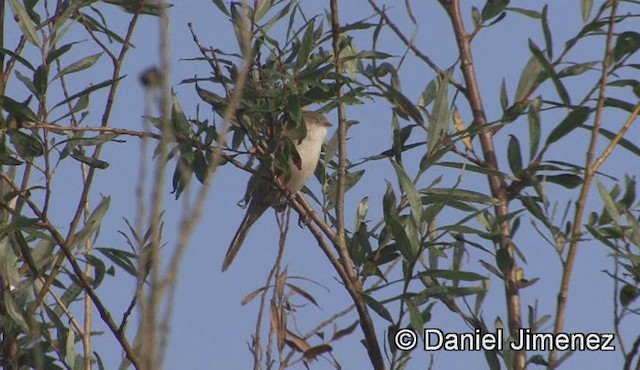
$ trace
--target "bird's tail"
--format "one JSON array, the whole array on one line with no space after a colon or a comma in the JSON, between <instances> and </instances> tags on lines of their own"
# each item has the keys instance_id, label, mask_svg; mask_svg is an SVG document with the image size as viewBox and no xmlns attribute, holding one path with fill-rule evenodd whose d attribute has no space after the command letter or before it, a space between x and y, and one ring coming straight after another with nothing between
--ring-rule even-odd
<instances>
[{"instance_id":1,"label":"bird's tail","mask_svg":"<svg viewBox=\"0 0 640 370\"><path fill-rule=\"evenodd\" d=\"M266 204L255 202L251 202L249 207L233 239L229 247L222 266L222 272L226 271L239 251L251 227L268 207Z\"/></svg>"}]
</instances>

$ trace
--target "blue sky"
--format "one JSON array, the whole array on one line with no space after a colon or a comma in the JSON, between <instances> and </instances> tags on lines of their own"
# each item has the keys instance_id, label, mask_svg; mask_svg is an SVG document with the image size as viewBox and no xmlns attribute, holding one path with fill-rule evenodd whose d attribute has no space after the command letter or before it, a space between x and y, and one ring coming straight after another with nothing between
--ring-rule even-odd
<instances>
[{"instance_id":1,"label":"blue sky","mask_svg":"<svg viewBox=\"0 0 640 370\"><path fill-rule=\"evenodd\" d=\"M241 299L263 283L276 256L277 229L272 212L268 212L254 227L238 257L227 273L221 274L221 263L230 240L244 213L236 204L243 197L248 175L225 165L217 172L211 187L206 209L182 263L167 355L166 369L248 368L252 362L247 345L254 330L257 311L257 299L245 306L240 305ZM172 80L176 94L188 116L194 116L198 104L202 116L208 116L208 108L196 95L192 85L177 85L182 79L209 74L207 63L183 60L200 56L186 26L191 21L203 44L228 51L237 51L237 46L230 24L208 0L175 1L170 11ZM539 21L511 13L499 24L480 33L473 44L476 69L490 121L500 118L499 89L504 77L512 101L520 73L530 56L526 40L531 37L539 46L544 44ZM568 332L610 332L612 325L612 281L602 271L613 267L607 250L596 243L584 243L580 249L573 278L565 327ZM320 307L308 306L301 308L298 319L302 328L307 329L347 306L349 298L307 230L298 228L294 216L284 262L290 275L306 276L322 285L300 283L316 297ZM111 208L102 228L98 245L123 247L124 241L117 231L126 229L122 217L133 218L136 213L134 188L138 169L139 141L130 137L125 142L106 145L104 156L112 166L98 175L91 201L96 205L100 194L112 196ZM145 16L133 41L136 47L125 64L128 76L123 82L111 123L113 127L142 129L143 92L137 81L137 73L158 62L157 20ZM526 305L537 305L540 313L553 315L561 266L556 254L529 226L529 220L524 220L517 242L528 258L524 267L527 278L542 277L540 282L521 292L526 322ZM348 118L360 121L349 133L348 151L353 161L389 149L391 111L387 104L377 101L347 108ZM413 12L418 21L417 46L443 67L449 67L458 57L448 19L437 2L415 2ZM370 219L377 220L382 210L381 197L386 188L386 180L396 183L392 167L386 160L364 165L367 172L363 179L347 196L347 226L352 225L357 204L365 195L371 198ZM582 27L578 1L549 2L549 19L557 50ZM120 270L114 279L109 279L98 289L117 319L126 307L134 290L133 281ZM334 345L334 355L345 369L368 369L369 363L357 332ZM415 100L435 74L410 55L404 64L401 79L405 95ZM56 188L62 193L54 201L54 210L64 226L69 213L68 201L76 198L80 188L78 169L68 165L65 169L75 180L57 178ZM576 353L565 368L618 368L622 357L617 353ZM433 174L424 175L419 185L423 187L440 175L444 175L442 185L451 186L462 176L462 187L480 191L486 190L486 179L452 170L434 170ZM439 353L435 354L435 368L485 367L483 353ZM499 314L506 323L503 290L499 280L491 279L491 292L485 302L485 319L490 325ZM580 163L587 136L580 132L550 153L552 157ZM167 193L165 208L167 249L173 248L182 204ZM428 326L448 331L466 332L470 329L439 303ZM515 134L526 148L526 121L521 120L501 131L497 143L498 156L505 169L508 133ZM342 23L351 23L374 13L364 0L340 2ZM108 368L114 368L118 362L115 341L106 333L94 341ZM628 154L618 150L606 171L621 179L625 172L638 172L628 165ZM405 15L404 2L386 1L391 6L390 15L409 36L415 30ZM602 59L602 45L593 43L574 49L572 57L578 61ZM390 32L382 32L378 49L400 56L405 50ZM328 2L300 1L308 16L328 10ZM366 31L354 35L356 45L361 51L371 47L370 34ZM562 116L544 115L543 138ZM424 368L427 354L416 351L410 369ZM410 174L415 174L420 158L408 154L405 163ZM512 6L541 10L541 2L513 1ZM467 270L485 273L474 254L468 261ZM576 81L567 86L578 96L589 86ZM563 206L568 192L552 187L552 193ZM460 98L457 104L467 125L471 115ZM114 26L124 29L123 17L114 13ZM341 327L348 326L356 317L352 315L338 321ZM467 11L472 4L482 9L483 2L474 1L463 4ZM386 324L376 316L381 339ZM624 116L607 116L614 127ZM321 360L311 368L329 368L329 364ZM539 93L555 98L553 91L548 87ZM594 197L589 210L601 211ZM309 187L317 192L320 186L314 179ZM379 294L378 299L392 296L391 290ZM92 53L79 48L77 57ZM638 130L633 128L628 137L637 137ZM336 124L336 113L331 111L329 118ZM445 214L442 223L456 216ZM463 80L458 68L453 76ZM468 12L465 20L470 28Z\"/></svg>"}]
</instances>

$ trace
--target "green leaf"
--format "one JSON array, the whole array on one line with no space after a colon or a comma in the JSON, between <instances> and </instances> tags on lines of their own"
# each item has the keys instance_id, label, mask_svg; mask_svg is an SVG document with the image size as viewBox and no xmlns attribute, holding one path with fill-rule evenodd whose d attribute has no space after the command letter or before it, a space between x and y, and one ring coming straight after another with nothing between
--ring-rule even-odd
<instances>
[{"instance_id":1,"label":"green leaf","mask_svg":"<svg viewBox=\"0 0 640 370\"><path fill-rule=\"evenodd\" d=\"M191 131L191 127L176 96L174 96L173 101L171 115L171 124L175 135L182 138L189 138Z\"/></svg>"},{"instance_id":2,"label":"green leaf","mask_svg":"<svg viewBox=\"0 0 640 370\"><path fill-rule=\"evenodd\" d=\"M593 67L601 62L595 61L580 63L572 65L561 70L557 74L558 77L561 78L573 76L576 76L593 69Z\"/></svg>"},{"instance_id":3,"label":"green leaf","mask_svg":"<svg viewBox=\"0 0 640 370\"><path fill-rule=\"evenodd\" d=\"M597 188L601 198L604 202L605 208L607 212L616 225L619 225L620 218L620 214L616 203L609 193L600 181L596 177L596 182Z\"/></svg>"},{"instance_id":4,"label":"green leaf","mask_svg":"<svg viewBox=\"0 0 640 370\"><path fill-rule=\"evenodd\" d=\"M541 75L543 71L543 67L535 56L532 56L523 70L519 80L515 95L515 102L519 102L526 98L530 93L533 87L540 81Z\"/></svg>"},{"instance_id":5,"label":"green leaf","mask_svg":"<svg viewBox=\"0 0 640 370\"><path fill-rule=\"evenodd\" d=\"M72 370L75 366L75 362L76 358L75 353L75 332L70 327L67 332L66 345L65 344L66 351L65 356L67 363Z\"/></svg>"},{"instance_id":6,"label":"green leaf","mask_svg":"<svg viewBox=\"0 0 640 370\"><path fill-rule=\"evenodd\" d=\"M9 132L8 134L15 149L18 154L22 157L38 157L44 155L44 148L42 143L37 137L29 135L18 130L14 130Z\"/></svg>"},{"instance_id":7,"label":"green leaf","mask_svg":"<svg viewBox=\"0 0 640 370\"><path fill-rule=\"evenodd\" d=\"M542 52L533 41L534 40L529 39L529 47L533 55L537 59L548 76L551 77L557 92L564 105L568 107L571 106L570 98L568 93L562 82L556 73L553 67L547 59Z\"/></svg>"},{"instance_id":8,"label":"green leaf","mask_svg":"<svg viewBox=\"0 0 640 370\"><path fill-rule=\"evenodd\" d=\"M237 42L243 56L252 51L250 49L246 50L248 41L244 38L250 35L245 35L244 28L245 21L244 16L243 5L237 2L232 2L230 7L231 11L231 18Z\"/></svg>"},{"instance_id":9,"label":"green leaf","mask_svg":"<svg viewBox=\"0 0 640 370\"><path fill-rule=\"evenodd\" d=\"M225 5L223 0L212 0L214 4L224 15L229 16L230 16L230 14Z\"/></svg>"},{"instance_id":10,"label":"green leaf","mask_svg":"<svg viewBox=\"0 0 640 370\"><path fill-rule=\"evenodd\" d=\"M486 21L496 16L504 11L508 4L509 4L510 0L487 0L483 8L481 13L483 21Z\"/></svg>"},{"instance_id":11,"label":"green leaf","mask_svg":"<svg viewBox=\"0 0 640 370\"><path fill-rule=\"evenodd\" d=\"M91 67L97 62L103 53L100 53L94 54L83 58L71 64L64 68L53 77L53 81L65 75L66 75L78 72Z\"/></svg>"},{"instance_id":12,"label":"green leaf","mask_svg":"<svg viewBox=\"0 0 640 370\"><path fill-rule=\"evenodd\" d=\"M4 56L8 55L16 61L23 65L32 71L35 71L35 68L30 64L28 60L25 59L19 55L10 50L2 48L0 48L0 55Z\"/></svg>"},{"instance_id":13,"label":"green leaf","mask_svg":"<svg viewBox=\"0 0 640 370\"><path fill-rule=\"evenodd\" d=\"M0 106L3 110L7 111L10 115L17 118L22 121L27 120L27 121L36 122L38 121L36 114L25 104L18 102L7 96L0 96Z\"/></svg>"},{"instance_id":14,"label":"green leaf","mask_svg":"<svg viewBox=\"0 0 640 370\"><path fill-rule=\"evenodd\" d=\"M299 70L308 63L310 55L314 47L314 27L315 23L313 19L308 24L302 40L300 46L298 53L297 60L296 69Z\"/></svg>"},{"instance_id":15,"label":"green leaf","mask_svg":"<svg viewBox=\"0 0 640 370\"><path fill-rule=\"evenodd\" d=\"M32 94L38 96L39 94L35 86L31 80L18 71L16 70L15 72L16 76L27 88Z\"/></svg>"},{"instance_id":16,"label":"green leaf","mask_svg":"<svg viewBox=\"0 0 640 370\"><path fill-rule=\"evenodd\" d=\"M622 288L619 293L619 300L623 307L627 307L640 296L640 290L632 285L626 283Z\"/></svg>"},{"instance_id":17,"label":"green leaf","mask_svg":"<svg viewBox=\"0 0 640 370\"><path fill-rule=\"evenodd\" d=\"M473 24L474 28L478 28L482 20L481 21L481 17L480 12L478 8L474 6L472 6L472 12L471 12Z\"/></svg>"},{"instance_id":18,"label":"green leaf","mask_svg":"<svg viewBox=\"0 0 640 370\"><path fill-rule=\"evenodd\" d=\"M219 95L215 93L201 88L196 84L196 91L199 97L205 102L211 105L218 113L222 114L224 109L226 106L226 99Z\"/></svg>"},{"instance_id":19,"label":"green leaf","mask_svg":"<svg viewBox=\"0 0 640 370\"><path fill-rule=\"evenodd\" d=\"M627 31L619 34L616 41L613 51L614 60L617 62L624 58L625 56L630 55L636 52L640 47L640 33L632 31Z\"/></svg>"},{"instance_id":20,"label":"green leaf","mask_svg":"<svg viewBox=\"0 0 640 370\"><path fill-rule=\"evenodd\" d=\"M566 135L584 123L589 117L590 113L590 109L586 107L579 107L570 112L565 119L560 122L552 131L547 138L545 146L547 146L559 140Z\"/></svg>"},{"instance_id":21,"label":"green leaf","mask_svg":"<svg viewBox=\"0 0 640 370\"><path fill-rule=\"evenodd\" d=\"M581 0L581 13L583 22L586 23L589 19L592 10L593 4L593 0Z\"/></svg>"},{"instance_id":22,"label":"green leaf","mask_svg":"<svg viewBox=\"0 0 640 370\"><path fill-rule=\"evenodd\" d=\"M478 281L487 279L487 277L473 272L462 271L444 270L427 270L419 273L418 276L428 276L434 278L441 278L449 280L474 281Z\"/></svg>"},{"instance_id":23,"label":"green leaf","mask_svg":"<svg viewBox=\"0 0 640 370\"><path fill-rule=\"evenodd\" d=\"M138 277L137 265L134 261L137 259L135 254L130 252L113 248L105 248L101 247L96 249L102 254L133 277Z\"/></svg>"},{"instance_id":24,"label":"green leaf","mask_svg":"<svg viewBox=\"0 0 640 370\"><path fill-rule=\"evenodd\" d=\"M385 97L393 104L394 108L398 115L405 119L409 117L417 123L424 126L424 120L421 113L416 107L416 105L412 102L403 94L392 86L382 83L386 88L384 92Z\"/></svg>"},{"instance_id":25,"label":"green leaf","mask_svg":"<svg viewBox=\"0 0 640 370\"><path fill-rule=\"evenodd\" d=\"M532 10L514 7L507 7L505 10L521 14L534 19L539 19L542 17L541 16L540 12Z\"/></svg>"},{"instance_id":26,"label":"green leaf","mask_svg":"<svg viewBox=\"0 0 640 370\"><path fill-rule=\"evenodd\" d=\"M411 241L404 227L398 217L399 216L388 216L386 220L388 225L391 229L391 231L396 242L398 249L403 256L405 260L411 263L415 260L417 252L417 245L412 245Z\"/></svg>"},{"instance_id":27,"label":"green leaf","mask_svg":"<svg viewBox=\"0 0 640 370\"><path fill-rule=\"evenodd\" d=\"M19 326L22 331L27 333L30 331L27 323L24 317L21 313L11 293L10 289L3 289L3 301L6 312L13 322L14 323Z\"/></svg>"},{"instance_id":28,"label":"green leaf","mask_svg":"<svg viewBox=\"0 0 640 370\"><path fill-rule=\"evenodd\" d=\"M46 92L49 86L49 82L47 78L47 70L41 65L35 70L33 77L33 84L36 89L37 93L36 95L39 101L42 101L42 97L46 95Z\"/></svg>"},{"instance_id":29,"label":"green leaf","mask_svg":"<svg viewBox=\"0 0 640 370\"><path fill-rule=\"evenodd\" d=\"M509 166L514 175L518 175L522 172L523 166L521 151L520 145L518 139L514 135L510 135L510 139L508 145L508 160Z\"/></svg>"},{"instance_id":30,"label":"green leaf","mask_svg":"<svg viewBox=\"0 0 640 370\"><path fill-rule=\"evenodd\" d=\"M512 265L513 263L513 259L506 250L501 248L496 253L496 262L498 267L501 272L507 271Z\"/></svg>"},{"instance_id":31,"label":"green leaf","mask_svg":"<svg viewBox=\"0 0 640 370\"><path fill-rule=\"evenodd\" d=\"M447 81L449 75L447 73L445 77L437 79L436 95L428 128L427 149L429 153L432 153L438 144L449 129L450 121L450 113L448 95L448 91L449 85Z\"/></svg>"},{"instance_id":32,"label":"green leaf","mask_svg":"<svg viewBox=\"0 0 640 370\"><path fill-rule=\"evenodd\" d=\"M456 168L486 175L490 175L497 176L501 178L507 178L508 176L500 171L478 166L465 163L449 162L444 161L442 162L436 163L436 165L445 167Z\"/></svg>"},{"instance_id":33,"label":"green leaf","mask_svg":"<svg viewBox=\"0 0 640 370\"><path fill-rule=\"evenodd\" d=\"M95 85L92 85L79 92L68 97L62 101L56 104L52 109L56 108L67 103L76 99L84 95L87 95L95 91L106 87L112 85L116 81L118 81L127 76L122 76L115 80L107 80Z\"/></svg>"},{"instance_id":34,"label":"green leaf","mask_svg":"<svg viewBox=\"0 0 640 370\"><path fill-rule=\"evenodd\" d=\"M501 107L503 111L506 111L509 106L508 95L507 96L506 83L504 78L503 78L500 89L500 101Z\"/></svg>"},{"instance_id":35,"label":"green leaf","mask_svg":"<svg viewBox=\"0 0 640 370\"><path fill-rule=\"evenodd\" d=\"M393 320L389 312L382 304L366 293L362 292L361 295L367 305L375 312L383 318L388 321L392 323Z\"/></svg>"},{"instance_id":36,"label":"green leaf","mask_svg":"<svg viewBox=\"0 0 640 370\"><path fill-rule=\"evenodd\" d=\"M632 113L635 109L635 105L615 98L607 97L604 102L605 106L610 107L612 107L627 111L627 112Z\"/></svg>"},{"instance_id":37,"label":"green leaf","mask_svg":"<svg viewBox=\"0 0 640 370\"><path fill-rule=\"evenodd\" d=\"M490 370L500 370L501 368L496 351L484 350L484 355Z\"/></svg>"},{"instance_id":38,"label":"green leaf","mask_svg":"<svg viewBox=\"0 0 640 370\"><path fill-rule=\"evenodd\" d=\"M455 188L427 188L419 191L434 202L442 200L455 200L467 203L479 203L483 204L494 205L498 203L497 199L493 198L492 196L471 190Z\"/></svg>"},{"instance_id":39,"label":"green leaf","mask_svg":"<svg viewBox=\"0 0 640 370\"><path fill-rule=\"evenodd\" d=\"M73 246L77 246L85 244L88 239L96 234L101 226L102 220L108 209L110 204L110 197L106 196L103 196L99 204L94 210L86 221L83 228L74 235L73 242Z\"/></svg>"},{"instance_id":40,"label":"green leaf","mask_svg":"<svg viewBox=\"0 0 640 370\"><path fill-rule=\"evenodd\" d=\"M71 49L77 42L72 42L64 45L58 48L49 51L46 58L47 64L51 64Z\"/></svg>"},{"instance_id":41,"label":"green leaf","mask_svg":"<svg viewBox=\"0 0 640 370\"><path fill-rule=\"evenodd\" d=\"M574 174L570 174L566 174L554 175L547 175L543 177L541 175L540 180L544 178L547 182L554 183L564 187L568 189L573 189L579 186L583 183L583 179L579 176Z\"/></svg>"},{"instance_id":42,"label":"green leaf","mask_svg":"<svg viewBox=\"0 0 640 370\"><path fill-rule=\"evenodd\" d=\"M17 18L17 22L23 34L29 42L38 47L40 46L40 44L37 32L32 20L29 16L26 10L18 0L9 0L9 3L13 11Z\"/></svg>"},{"instance_id":43,"label":"green leaf","mask_svg":"<svg viewBox=\"0 0 640 370\"><path fill-rule=\"evenodd\" d=\"M548 58L551 59L553 58L553 47L552 36L549 27L547 14L548 4L543 5L541 20L546 49Z\"/></svg>"},{"instance_id":44,"label":"green leaf","mask_svg":"<svg viewBox=\"0 0 640 370\"><path fill-rule=\"evenodd\" d=\"M529 135L529 142L530 150L529 157L531 161L534 159L538 152L541 132L540 127L540 109L542 102L541 97L536 97L529 105L528 119Z\"/></svg>"},{"instance_id":45,"label":"green leaf","mask_svg":"<svg viewBox=\"0 0 640 370\"><path fill-rule=\"evenodd\" d=\"M105 169L109 167L109 163L95 158L88 157L81 152L82 151L75 150L74 151L71 155L71 157L82 163L86 163L89 167L94 168L101 169Z\"/></svg>"},{"instance_id":46,"label":"green leaf","mask_svg":"<svg viewBox=\"0 0 640 370\"><path fill-rule=\"evenodd\" d=\"M398 178L398 181L403 192L407 195L407 199L411 208L411 215L413 219L414 225L419 228L421 225L422 209L422 205L419 194L416 189L414 184L405 172L403 167L395 161L391 159L391 162Z\"/></svg>"}]
</instances>

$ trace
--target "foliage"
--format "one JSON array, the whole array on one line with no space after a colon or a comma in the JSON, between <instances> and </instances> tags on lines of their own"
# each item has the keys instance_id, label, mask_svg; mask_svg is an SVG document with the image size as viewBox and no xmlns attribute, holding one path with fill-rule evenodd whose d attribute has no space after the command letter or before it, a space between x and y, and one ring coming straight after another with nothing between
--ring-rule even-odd
<instances>
[{"instance_id":1,"label":"foliage","mask_svg":"<svg viewBox=\"0 0 640 370\"><path fill-rule=\"evenodd\" d=\"M150 69L140 78L150 101L158 100L158 115L147 111L144 131L112 128L111 115L126 72L124 66L141 15L164 19L170 6L162 1L84 1L55 3L48 1L8 1L21 35L14 45L0 45L0 195L0 330L3 342L1 361L6 368L104 368L99 354L92 350L93 327L90 312L80 310L80 303L97 309L106 327L125 353L121 367L160 368L167 348L162 323L170 319L179 265L202 209L209 183L220 165L263 175L261 169L287 174L300 159L294 144L306 135L302 111L337 112L336 133L327 142L315 175L323 191L288 197L291 208L300 214L350 300L348 308L299 328L297 318L304 305L324 307L313 291L318 276L294 276L279 264L288 228L282 223L279 258L263 285L247 295L243 304L260 299L256 330L249 344L255 368L342 365L333 349L362 337L372 369L408 369L415 353L401 350L395 336L407 327L419 333L442 316L485 334L504 329L505 340L512 340L523 327L536 333L565 331L565 319L580 312L566 304L575 279L574 262L584 245L600 245L608 250L612 267L606 271L614 283L613 324L625 369L639 360L640 335L623 330L626 323L637 323L640 291L640 229L635 172L620 177L611 161L614 149L635 161L640 149L630 132L639 112L640 84L637 77L640 36L632 27L639 14L637 2L583 0L579 10L583 23L568 40L558 40L547 5L528 10L508 1L487 1L481 9L456 0L439 2L448 20L456 52L448 65L420 49L417 35L406 37L406 28L374 0L367 1L373 15L345 24L334 0L326 14L310 16L304 2L277 0L233 2L214 0L212 9L227 17L238 46L232 50L204 46L199 33L189 26L199 55L181 63L208 68L208 75L185 78L175 89L195 90L208 115L187 113L160 70ZM102 154L103 147L121 145L126 136L142 138L143 157L149 140L154 143L155 172L148 177L142 160L137 219L127 225L119 246L99 238L112 198L102 195L92 206L94 177L112 170ZM481 37L491 32L510 32L504 20L512 17L539 25L542 32L520 47L529 54L516 81L504 78L497 92L482 90L478 81L485 71L473 56ZM388 107L386 149L368 152L363 160L347 157L344 149L371 139L353 134L367 123L348 119L348 114L373 104ZM505 350L485 349L486 367L516 369L539 365L552 369L565 364L573 352ZM162 183L170 163L174 168L171 181L175 198L186 199L177 240L169 252L163 250ZM557 256L558 291L532 297L532 286L554 283L549 275L533 276L531 235L537 235ZM97 289L120 270L135 279L129 305L119 323ZM64 193L53 185L65 170L79 167L83 177L75 197L66 200L68 216L51 210ZM380 182L380 166L388 170L384 192L355 195L365 182ZM431 78L416 93L409 63L417 63ZM498 314L486 303L492 289L503 293ZM420 19L406 1L406 17L416 25ZM552 303L555 312L539 312L538 301ZM119 32L112 14L129 23ZM85 41L66 32L79 26ZM195 180L203 184L189 205ZM494 65L516 62L496 55ZM140 322L130 319L134 308L140 307ZM579 48L598 49L584 58ZM153 178L148 194L143 190L146 178ZM152 195L148 216L143 198ZM370 135L382 133L379 127L366 128ZM387 38L391 36L400 47L390 48Z\"/></svg>"}]
</instances>

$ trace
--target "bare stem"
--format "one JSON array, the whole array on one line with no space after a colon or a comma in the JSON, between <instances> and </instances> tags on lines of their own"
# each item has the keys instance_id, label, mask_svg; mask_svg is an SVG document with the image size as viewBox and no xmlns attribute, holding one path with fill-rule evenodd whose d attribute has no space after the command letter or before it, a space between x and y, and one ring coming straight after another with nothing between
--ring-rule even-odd
<instances>
[{"instance_id":1,"label":"bare stem","mask_svg":"<svg viewBox=\"0 0 640 370\"><path fill-rule=\"evenodd\" d=\"M577 201L571 233L571 240L557 298L557 302L554 329L555 335L563 330L570 283L579 243L582 238L582 221L592 181L597 170L606 157L607 149L599 163L594 163L595 154L604 107L608 74L612 53L612 43L614 35L615 18L618 4L618 0L611 0L611 11L605 45L598 100L595 113L594 123L585 162L585 175L580 194ZM548 369L556 368L557 351L553 348L549 354ZM622 132L627 128L623 128ZM620 136L616 142L622 137Z\"/></svg>"},{"instance_id":2,"label":"bare stem","mask_svg":"<svg viewBox=\"0 0 640 370\"><path fill-rule=\"evenodd\" d=\"M469 103L473 116L473 123L479 127L479 139L487 169L499 172L499 167L495 152L493 134L492 130L485 130L481 128L487 125L487 120L477 80L470 43L471 39L465 29L460 8L459 0L444 1L440 0L441 4L445 9L451 20L460 55L461 67L466 85L464 93ZM521 326L521 307L517 275L518 266L514 256L513 246L510 241L511 232L508 220L508 196L506 190L498 176L491 174L487 176L491 193L494 198L498 199L498 203L494 208L497 220L501 218L499 247L507 260L503 270L504 284L507 307L507 312L510 336L516 337ZM526 368L526 353L522 351L516 351L514 359L513 369L520 370Z\"/></svg>"}]
</instances>

